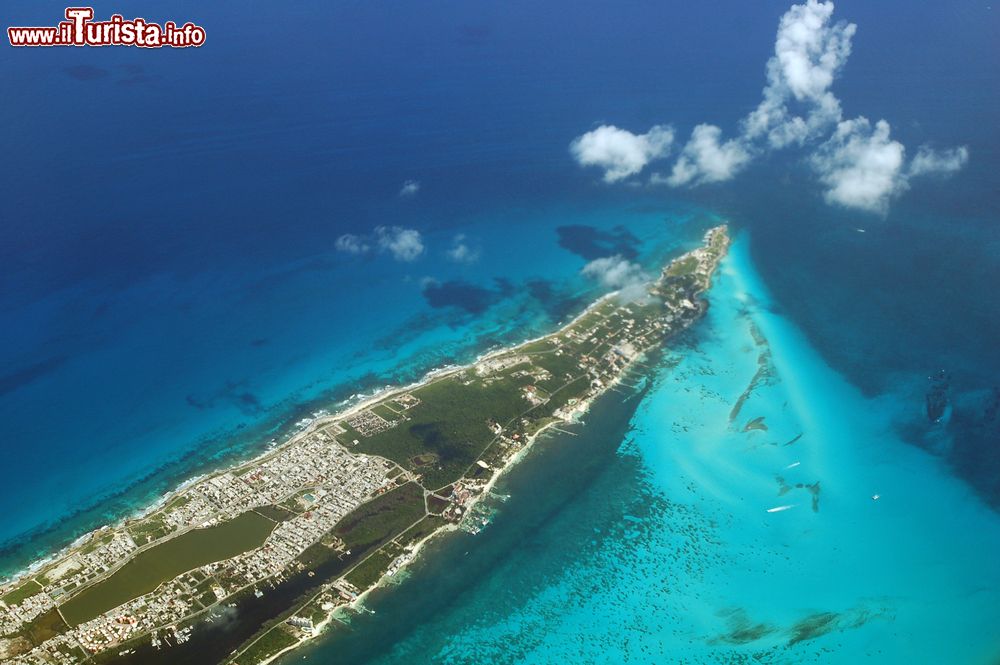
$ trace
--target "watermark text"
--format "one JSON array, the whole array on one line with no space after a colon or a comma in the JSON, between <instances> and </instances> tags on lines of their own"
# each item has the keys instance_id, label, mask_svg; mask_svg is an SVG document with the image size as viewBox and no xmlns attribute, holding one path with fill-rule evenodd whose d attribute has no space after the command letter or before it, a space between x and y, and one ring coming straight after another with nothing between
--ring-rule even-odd
<instances>
[{"instance_id":1,"label":"watermark text","mask_svg":"<svg viewBox=\"0 0 1000 665\"><path fill-rule=\"evenodd\" d=\"M65 11L66 20L53 27L8 27L7 31L10 44L15 47L94 46L133 46L143 48L176 48L199 47L204 44L206 37L205 28L189 22L179 26L174 21L168 21L161 25L142 18L125 19L122 15L115 14L105 21L94 21L94 10L90 7L68 7Z\"/></svg>"}]
</instances>

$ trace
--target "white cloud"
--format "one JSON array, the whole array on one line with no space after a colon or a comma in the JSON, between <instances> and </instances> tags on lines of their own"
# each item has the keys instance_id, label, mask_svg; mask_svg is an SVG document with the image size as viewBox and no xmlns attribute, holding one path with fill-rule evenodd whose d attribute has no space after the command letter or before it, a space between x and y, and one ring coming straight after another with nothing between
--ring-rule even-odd
<instances>
[{"instance_id":1,"label":"white cloud","mask_svg":"<svg viewBox=\"0 0 1000 665\"><path fill-rule=\"evenodd\" d=\"M831 138L820 146L811 158L812 166L827 189L824 194L827 201L834 204L886 215L891 200L909 189L911 178L926 175L949 175L961 169L968 160L968 150L965 146L939 151L923 145L907 166L905 159L905 149L902 144L890 138L891 126L884 120L878 121L873 128L865 117L840 122Z\"/></svg>"},{"instance_id":2,"label":"white cloud","mask_svg":"<svg viewBox=\"0 0 1000 665\"><path fill-rule=\"evenodd\" d=\"M399 192L399 196L404 197L411 197L417 194L421 186L418 180L406 180L403 184Z\"/></svg>"},{"instance_id":3,"label":"white cloud","mask_svg":"<svg viewBox=\"0 0 1000 665\"><path fill-rule=\"evenodd\" d=\"M465 234L457 234L453 240L452 246L447 253L449 259L458 263L474 263L479 259L481 252L478 247L472 247L467 240Z\"/></svg>"},{"instance_id":4,"label":"white cloud","mask_svg":"<svg viewBox=\"0 0 1000 665\"><path fill-rule=\"evenodd\" d=\"M961 169L968 160L968 149L964 146L940 151L936 151L926 146L921 146L911 162L908 170L909 176L934 175L949 175Z\"/></svg>"},{"instance_id":5,"label":"white cloud","mask_svg":"<svg viewBox=\"0 0 1000 665\"><path fill-rule=\"evenodd\" d=\"M669 153L674 137L673 131L670 127L659 125L652 127L647 133L638 135L611 125L603 125L574 139L570 146L570 151L575 160L582 166L596 166L604 169L604 181L610 183L617 182L640 172L650 161L664 157Z\"/></svg>"},{"instance_id":6,"label":"white cloud","mask_svg":"<svg viewBox=\"0 0 1000 665\"><path fill-rule=\"evenodd\" d=\"M834 8L833 3L810 0L804 4L792 6L781 18L775 41L775 54L767 63L767 84L763 91L761 104L743 120L744 135L749 139L766 138L772 148L778 149L793 144L801 144L839 121L842 116L840 102L829 90L850 54L852 38L857 26L844 22L830 23ZM805 115L794 115L789 107L790 103L799 106Z\"/></svg>"},{"instance_id":7,"label":"white cloud","mask_svg":"<svg viewBox=\"0 0 1000 665\"><path fill-rule=\"evenodd\" d=\"M371 249L363 237L353 234L345 234L338 237L335 242L335 246L338 251L357 255L366 253Z\"/></svg>"},{"instance_id":8,"label":"white cloud","mask_svg":"<svg viewBox=\"0 0 1000 665\"><path fill-rule=\"evenodd\" d=\"M788 88L797 100L817 100L823 97L831 86L836 74L846 61L851 52L851 40L856 31L856 26L845 22L829 25L834 9L834 3L809 0L805 4L792 6L781 19L775 43L776 77L769 84Z\"/></svg>"},{"instance_id":9,"label":"white cloud","mask_svg":"<svg viewBox=\"0 0 1000 665\"><path fill-rule=\"evenodd\" d=\"M708 124L698 124L668 174L653 173L649 183L676 186L692 186L728 180L747 166L752 159L775 150L820 144L809 160L825 190L825 200L832 204L885 214L892 199L908 189L912 177L931 174L948 175L962 168L969 158L965 147L934 151L924 145L907 166L904 145L890 138L890 125L882 119L873 127L865 117L844 120L841 102L831 90L851 54L856 24L833 20L834 4L829 1L808 0L790 7L780 19L775 38L774 53L766 64L766 82L758 106L739 122L739 135L723 143L721 128ZM576 139L570 147L574 157L583 166L597 165L605 169L605 182L616 182L641 172L650 161L667 155L674 137L671 129L660 125L645 135L635 135L610 125L605 125ZM657 130L663 131L663 140L651 140Z\"/></svg>"},{"instance_id":10,"label":"white cloud","mask_svg":"<svg viewBox=\"0 0 1000 665\"><path fill-rule=\"evenodd\" d=\"M905 148L902 144L890 138L890 125L884 120L878 121L873 128L866 118L860 118L840 122L832 137L818 149L811 159L812 165L820 180L827 187L824 196L829 203L882 214L887 212L890 200L908 188L907 176L904 171Z\"/></svg>"},{"instance_id":11,"label":"white cloud","mask_svg":"<svg viewBox=\"0 0 1000 665\"><path fill-rule=\"evenodd\" d=\"M425 250L421 234L416 229L408 229L396 226L390 227L380 226L375 229L375 236L378 246L381 250L390 252L395 259L408 262L417 259Z\"/></svg>"},{"instance_id":12,"label":"white cloud","mask_svg":"<svg viewBox=\"0 0 1000 665\"><path fill-rule=\"evenodd\" d=\"M638 264L629 261L620 255L616 255L609 257L604 257L593 260L586 264L582 270L582 274L597 281L603 286L619 291L619 298L629 301L641 300L648 296L647 288L650 278Z\"/></svg>"},{"instance_id":13,"label":"white cloud","mask_svg":"<svg viewBox=\"0 0 1000 665\"><path fill-rule=\"evenodd\" d=\"M669 177L654 176L653 182L665 182L671 186L694 185L724 181L730 179L749 162L750 154L740 141L735 139L720 143L721 129L714 125L702 124L695 127L691 137L674 166Z\"/></svg>"}]
</instances>

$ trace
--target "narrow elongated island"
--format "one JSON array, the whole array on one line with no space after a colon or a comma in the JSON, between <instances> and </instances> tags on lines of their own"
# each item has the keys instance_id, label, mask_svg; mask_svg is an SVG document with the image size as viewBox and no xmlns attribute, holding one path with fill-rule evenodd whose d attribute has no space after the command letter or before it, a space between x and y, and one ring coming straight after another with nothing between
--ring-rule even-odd
<instances>
[{"instance_id":1,"label":"narrow elongated island","mask_svg":"<svg viewBox=\"0 0 1000 665\"><path fill-rule=\"evenodd\" d=\"M216 472L172 493L155 511L87 535L56 557L0 589L0 662L22 665L85 663L223 663L261 665L313 636L338 608L356 602L364 593L411 561L425 540L451 528L477 529L474 504L544 429L574 420L592 401L640 364L643 355L698 319L706 306L701 298L730 242L726 226L710 229L700 247L673 260L645 290L607 294L564 327L544 337L486 355L471 365L434 372L419 384L386 391L343 412L319 418L280 447L242 465Z\"/></svg>"}]
</instances>

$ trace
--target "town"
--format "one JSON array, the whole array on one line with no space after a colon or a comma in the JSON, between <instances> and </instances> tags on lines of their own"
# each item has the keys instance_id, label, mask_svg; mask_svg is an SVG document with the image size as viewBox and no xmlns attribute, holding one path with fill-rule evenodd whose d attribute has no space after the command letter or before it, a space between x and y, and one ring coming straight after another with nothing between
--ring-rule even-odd
<instances>
[{"instance_id":1,"label":"town","mask_svg":"<svg viewBox=\"0 0 1000 665\"><path fill-rule=\"evenodd\" d=\"M483 526L474 509L477 500L518 453L546 428L571 422L605 391L627 389L629 372L641 371L644 354L698 319L706 305L699 299L729 243L724 226L707 233L704 245L672 261L641 298L628 300L611 293L561 329L545 337L483 358L473 365L437 374L417 387L394 391L340 414L318 418L282 446L250 462L206 477L168 497L160 508L114 527L96 531L30 575L0 589L0 658L6 663L29 665L110 662L144 650L181 649L225 611L247 598L260 598L293 577L310 580L326 562L335 562L336 576L311 582L308 601L287 617L262 626L249 643L232 645L233 663L252 665L312 635L316 622L408 564L423 538L459 524L473 533Z\"/></svg>"}]
</instances>

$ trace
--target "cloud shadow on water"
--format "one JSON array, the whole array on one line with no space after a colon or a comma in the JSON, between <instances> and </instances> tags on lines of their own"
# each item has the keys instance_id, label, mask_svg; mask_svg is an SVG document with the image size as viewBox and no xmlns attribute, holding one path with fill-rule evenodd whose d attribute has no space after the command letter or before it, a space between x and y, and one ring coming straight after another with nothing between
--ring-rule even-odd
<instances>
[{"instance_id":1,"label":"cloud shadow on water","mask_svg":"<svg viewBox=\"0 0 1000 665\"><path fill-rule=\"evenodd\" d=\"M619 225L608 231L587 225L565 225L557 228L558 244L563 248L589 261L599 258L616 255L620 255L628 259L635 259L638 255L639 239L624 227Z\"/></svg>"}]
</instances>

